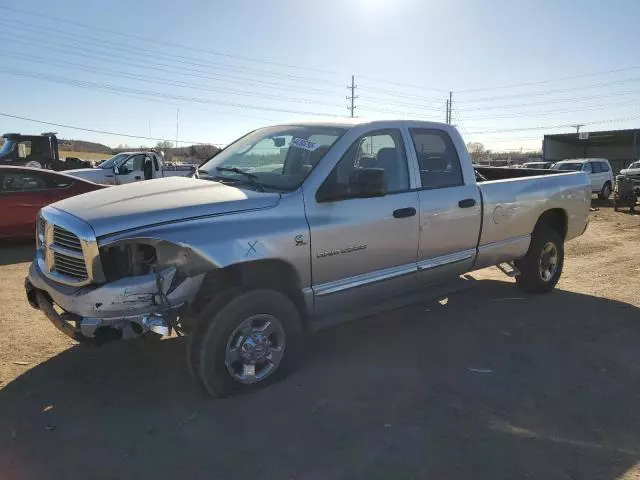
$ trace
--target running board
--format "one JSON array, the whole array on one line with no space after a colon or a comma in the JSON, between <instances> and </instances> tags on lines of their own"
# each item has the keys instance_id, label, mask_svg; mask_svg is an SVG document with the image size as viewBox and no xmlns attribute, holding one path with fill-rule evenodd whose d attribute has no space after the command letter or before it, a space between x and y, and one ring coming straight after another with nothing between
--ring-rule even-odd
<instances>
[{"instance_id":1,"label":"running board","mask_svg":"<svg viewBox=\"0 0 640 480\"><path fill-rule=\"evenodd\" d=\"M506 276L513 278L518 276L522 274L521 273L517 267L516 268L513 262L505 262L497 265L495 266L502 271Z\"/></svg>"}]
</instances>

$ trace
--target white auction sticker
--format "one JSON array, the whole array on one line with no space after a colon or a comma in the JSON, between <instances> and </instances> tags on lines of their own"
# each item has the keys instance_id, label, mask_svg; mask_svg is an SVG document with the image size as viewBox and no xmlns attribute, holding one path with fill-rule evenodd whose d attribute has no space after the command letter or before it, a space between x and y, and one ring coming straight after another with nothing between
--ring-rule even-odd
<instances>
[{"instance_id":1,"label":"white auction sticker","mask_svg":"<svg viewBox=\"0 0 640 480\"><path fill-rule=\"evenodd\" d=\"M313 151L319 147L319 144L317 144L311 141L301 138L297 138L296 136L291 142L292 145L296 147L304 149L309 151Z\"/></svg>"}]
</instances>

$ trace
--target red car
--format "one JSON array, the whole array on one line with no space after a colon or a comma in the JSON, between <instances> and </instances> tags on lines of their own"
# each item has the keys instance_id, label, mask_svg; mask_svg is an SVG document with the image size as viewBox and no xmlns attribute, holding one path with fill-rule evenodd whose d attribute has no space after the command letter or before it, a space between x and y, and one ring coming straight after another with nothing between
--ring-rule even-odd
<instances>
[{"instance_id":1,"label":"red car","mask_svg":"<svg viewBox=\"0 0 640 480\"><path fill-rule=\"evenodd\" d=\"M35 221L37 213L44 206L72 196L108 187L54 171L24 167L0 166L0 239L27 237L35 237Z\"/></svg>"}]
</instances>

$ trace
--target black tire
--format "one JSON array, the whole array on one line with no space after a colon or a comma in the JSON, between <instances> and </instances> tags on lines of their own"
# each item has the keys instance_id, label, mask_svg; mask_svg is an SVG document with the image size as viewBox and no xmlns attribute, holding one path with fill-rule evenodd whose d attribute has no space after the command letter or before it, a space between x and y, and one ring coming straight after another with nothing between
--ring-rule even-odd
<instances>
[{"instance_id":1,"label":"black tire","mask_svg":"<svg viewBox=\"0 0 640 480\"><path fill-rule=\"evenodd\" d=\"M605 182L600 193L598 193L598 198L604 200L609 198L611 194L612 191L610 182Z\"/></svg>"},{"instance_id":2,"label":"black tire","mask_svg":"<svg viewBox=\"0 0 640 480\"><path fill-rule=\"evenodd\" d=\"M253 290L236 295L222 307L215 301L204 309L198 320L198 327L194 333L189 346L188 361L196 379L208 394L216 398L238 393L244 393L265 387L285 377L296 365L302 338L302 327L299 313L292 301L281 293L269 290ZM249 383L243 383L232 376L225 363L225 359L227 344L240 324L252 316L266 314L274 317L283 328L285 337L284 350L281 360L265 378Z\"/></svg>"},{"instance_id":3,"label":"black tire","mask_svg":"<svg viewBox=\"0 0 640 480\"><path fill-rule=\"evenodd\" d=\"M526 255L521 259L515 262L516 267L520 270L520 275L516 277L516 281L523 290L529 293L543 293L550 292L556 285L560 278L562 271L564 259L564 243L562 237L558 232L543 225L539 225L535 230L532 235L530 246ZM553 244L557 253L557 259L555 271L550 278L545 279L542 274L540 266L541 259L545 248L549 244Z\"/></svg>"},{"instance_id":4,"label":"black tire","mask_svg":"<svg viewBox=\"0 0 640 480\"><path fill-rule=\"evenodd\" d=\"M189 334L187 346L187 367L189 372L193 379L199 382L198 372L199 370L201 344L205 336L206 330L210 327L209 322L203 319L205 313L208 317L213 317L236 296L242 292L238 289L229 289L215 295L214 299L204 306L202 313L198 314L194 321L188 323L196 326L195 330Z\"/></svg>"}]
</instances>

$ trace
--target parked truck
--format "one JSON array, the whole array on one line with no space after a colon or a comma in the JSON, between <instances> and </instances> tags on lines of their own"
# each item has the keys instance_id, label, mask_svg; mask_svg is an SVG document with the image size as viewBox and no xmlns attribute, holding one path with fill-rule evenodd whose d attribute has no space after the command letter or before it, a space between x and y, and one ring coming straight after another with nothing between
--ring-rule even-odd
<instances>
[{"instance_id":1,"label":"parked truck","mask_svg":"<svg viewBox=\"0 0 640 480\"><path fill-rule=\"evenodd\" d=\"M57 328L79 342L100 344L108 340L174 332L189 335L188 366L196 380L214 397L251 390L279 379L295 366L302 334L338 322L360 317L440 292L463 273L499 264L525 292L542 293L553 290L563 270L564 243L582 234L587 226L592 191L585 172L473 167L461 135L451 125L413 121L379 121L294 124L262 128L240 138L200 167L201 179L171 178L99 191L61 201L42 209L37 228L37 252L25 283L29 304L42 311Z\"/></svg>"},{"instance_id":2,"label":"parked truck","mask_svg":"<svg viewBox=\"0 0 640 480\"><path fill-rule=\"evenodd\" d=\"M3 142L0 148L0 165L13 166L23 166L35 168L43 168L58 171L88 167L92 166L91 162L74 157L68 157L61 159L59 155L58 144L58 140L56 134L52 132L48 132L40 135L25 135L17 133L9 133L2 135Z\"/></svg>"},{"instance_id":3,"label":"parked truck","mask_svg":"<svg viewBox=\"0 0 640 480\"><path fill-rule=\"evenodd\" d=\"M175 176L198 177L196 166L187 165L169 166L165 163L163 154L154 150L143 151L121 152L102 162L95 168L87 168L71 170L64 173L96 183L108 185L119 185L146 180Z\"/></svg>"}]
</instances>

